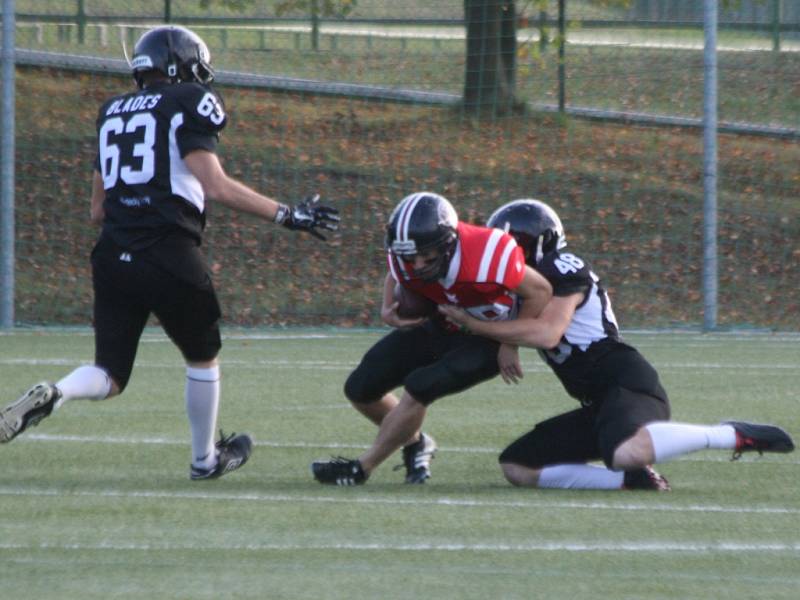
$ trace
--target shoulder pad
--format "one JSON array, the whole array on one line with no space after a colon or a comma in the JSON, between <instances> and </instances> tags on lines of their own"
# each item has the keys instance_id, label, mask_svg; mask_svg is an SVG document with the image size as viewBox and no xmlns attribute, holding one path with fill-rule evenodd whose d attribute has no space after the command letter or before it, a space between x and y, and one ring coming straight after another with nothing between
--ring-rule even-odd
<instances>
[{"instance_id":1,"label":"shoulder pad","mask_svg":"<svg viewBox=\"0 0 800 600\"><path fill-rule=\"evenodd\" d=\"M227 122L224 104L220 96L210 88L194 82L185 82L169 86L175 90L176 99L183 109L192 128L203 129L215 133L223 129Z\"/></svg>"},{"instance_id":2,"label":"shoulder pad","mask_svg":"<svg viewBox=\"0 0 800 600\"><path fill-rule=\"evenodd\" d=\"M591 287L593 280L593 275L589 264L577 255L569 252L554 251L545 255L537 267L537 269L553 286L554 295L564 296L583 291Z\"/></svg>"}]
</instances>

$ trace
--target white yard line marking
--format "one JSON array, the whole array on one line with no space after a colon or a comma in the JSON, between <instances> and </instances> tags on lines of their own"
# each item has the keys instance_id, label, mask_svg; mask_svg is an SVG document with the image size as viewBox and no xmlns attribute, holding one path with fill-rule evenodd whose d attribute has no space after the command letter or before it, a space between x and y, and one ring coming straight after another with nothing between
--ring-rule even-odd
<instances>
[{"instance_id":1,"label":"white yard line marking","mask_svg":"<svg viewBox=\"0 0 800 600\"><path fill-rule=\"evenodd\" d=\"M19 437L16 442L90 443L144 445L159 445L182 446L188 442L184 439L156 437L95 436L79 435L31 433L26 432L24 436ZM322 449L339 450L343 449L362 450L366 449L368 445L362 444L312 442L286 442L266 440L256 440L253 445L261 447L296 449ZM441 446L438 450L445 453L468 454L499 454L503 449L490 447L479 447ZM715 454L707 454L687 456L671 462L730 462L730 453L725 450ZM800 459L772 455L767 460L773 464L800 464ZM741 464L747 464L761 457L741 458ZM339 405L325 405L321 408L335 409Z\"/></svg>"},{"instance_id":2,"label":"white yard line marking","mask_svg":"<svg viewBox=\"0 0 800 600\"><path fill-rule=\"evenodd\" d=\"M227 368L260 368L266 366L274 368L285 368L311 370L351 370L357 366L357 361L342 361L267 359L244 360L236 359L223 359L222 364L223 371ZM661 370L669 369L694 371L713 370L733 370L737 371L748 370L758 371L787 370L797 370L797 364L786 363L755 364L751 363L659 363L655 366ZM67 358L54 358L18 357L16 358L0 358L0 365L17 366L78 366L89 362ZM167 369L180 369L184 366L179 362L169 363L144 361L136 361L136 368ZM550 369L545 364L523 363L524 372L550 373Z\"/></svg>"},{"instance_id":3,"label":"white yard line marking","mask_svg":"<svg viewBox=\"0 0 800 600\"><path fill-rule=\"evenodd\" d=\"M754 340L770 343L794 343L800 340L800 332L789 331L747 330L726 332L702 333L696 330L642 329L625 329L622 334L637 338L637 343L646 340L663 342L665 338L674 337L682 343L695 342L703 345L707 342L750 341ZM359 339L382 336L388 332L389 328L333 328L323 331L282 330L276 331L265 329L257 331L241 331L229 326L222 339L242 340L301 339ZM89 328L36 327L32 328L4 330L0 331L0 337L41 337L45 335L56 337L93 336L94 332ZM154 327L146 330L142 337L143 341L171 342L158 328Z\"/></svg>"},{"instance_id":4,"label":"white yard line marking","mask_svg":"<svg viewBox=\"0 0 800 600\"><path fill-rule=\"evenodd\" d=\"M423 505L431 507L497 508L586 510L646 512L650 511L688 513L795 515L800 514L800 508L755 506L687 505L621 503L591 501L503 500L482 500L444 497L432 498L356 497L345 491L335 496L295 495L285 494L188 492L151 490L145 491L113 490L84 490L45 488L27 488L0 486L0 496L25 497L55 497L62 501L68 497L118 498L152 500L198 500L270 503L351 504L385 506Z\"/></svg>"},{"instance_id":5,"label":"white yard line marking","mask_svg":"<svg viewBox=\"0 0 800 600\"><path fill-rule=\"evenodd\" d=\"M309 543L283 544L275 543L221 544L209 539L201 544L167 542L161 543L147 543L108 541L77 543L32 543L28 544L0 542L0 550L79 550L120 551L205 551L216 550L266 552L327 551L331 550L404 552L431 551L460 552L574 552L579 553L602 552L698 553L718 552L724 553L757 552L793 553L800 552L800 542L766 544L729 542L712 543L702 542L665 542L655 541L608 543L570 542L547 542L523 544L477 544L437 542L406 544L364 543Z\"/></svg>"}]
</instances>

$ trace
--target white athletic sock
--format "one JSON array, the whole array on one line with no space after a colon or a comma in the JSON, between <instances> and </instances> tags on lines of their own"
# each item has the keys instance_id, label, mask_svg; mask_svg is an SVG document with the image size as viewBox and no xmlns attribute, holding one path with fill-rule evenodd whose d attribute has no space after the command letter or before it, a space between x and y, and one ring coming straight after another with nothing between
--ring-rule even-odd
<instances>
[{"instance_id":1,"label":"white athletic sock","mask_svg":"<svg viewBox=\"0 0 800 600\"><path fill-rule=\"evenodd\" d=\"M56 386L62 395L54 408L59 408L65 401L76 399L102 400L106 398L111 390L111 380L106 371L96 365L86 365L79 367L57 382Z\"/></svg>"},{"instance_id":2,"label":"white athletic sock","mask_svg":"<svg viewBox=\"0 0 800 600\"><path fill-rule=\"evenodd\" d=\"M220 371L219 366L206 369L187 367L187 378L185 392L186 408L191 430L192 465L201 468L211 468L216 464L215 441L215 434L220 393Z\"/></svg>"},{"instance_id":3,"label":"white athletic sock","mask_svg":"<svg viewBox=\"0 0 800 600\"><path fill-rule=\"evenodd\" d=\"M563 464L547 466L540 472L538 484L538 488L577 489L621 489L624 481L624 471L612 471L604 467L585 464Z\"/></svg>"},{"instance_id":4,"label":"white athletic sock","mask_svg":"<svg viewBox=\"0 0 800 600\"><path fill-rule=\"evenodd\" d=\"M708 448L713 449L735 449L736 435L733 426L724 424L707 426L669 422L654 422L645 426L651 437L654 450L656 463L663 462L684 454Z\"/></svg>"}]
</instances>

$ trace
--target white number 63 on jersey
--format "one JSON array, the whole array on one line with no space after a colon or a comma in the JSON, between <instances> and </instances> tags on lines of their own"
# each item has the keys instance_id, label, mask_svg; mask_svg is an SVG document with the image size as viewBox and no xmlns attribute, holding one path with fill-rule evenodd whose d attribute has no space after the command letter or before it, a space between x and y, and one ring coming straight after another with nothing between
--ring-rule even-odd
<instances>
[{"instance_id":1,"label":"white number 63 on jersey","mask_svg":"<svg viewBox=\"0 0 800 600\"><path fill-rule=\"evenodd\" d=\"M225 118L225 113L218 99L214 95L209 92L204 95L197 107L198 113L203 116L209 118L210 121L216 125L220 125Z\"/></svg>"}]
</instances>

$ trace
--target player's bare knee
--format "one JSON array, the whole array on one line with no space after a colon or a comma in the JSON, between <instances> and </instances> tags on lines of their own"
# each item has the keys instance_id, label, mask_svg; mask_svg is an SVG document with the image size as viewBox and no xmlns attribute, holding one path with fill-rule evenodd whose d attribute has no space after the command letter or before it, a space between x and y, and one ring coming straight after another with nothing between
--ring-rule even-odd
<instances>
[{"instance_id":1,"label":"player's bare knee","mask_svg":"<svg viewBox=\"0 0 800 600\"><path fill-rule=\"evenodd\" d=\"M619 445L614 452L613 461L611 467L616 470L624 470L640 468L653 463L655 459L654 451L652 441L649 434L643 426L632 436Z\"/></svg>"},{"instance_id":2,"label":"player's bare knee","mask_svg":"<svg viewBox=\"0 0 800 600\"><path fill-rule=\"evenodd\" d=\"M113 376L109 376L110 387L108 395L104 398L107 399L116 396L122 393L124 387L117 383Z\"/></svg>"},{"instance_id":3,"label":"player's bare knee","mask_svg":"<svg viewBox=\"0 0 800 600\"><path fill-rule=\"evenodd\" d=\"M511 484L517 487L536 487L538 480L539 470L534 469L511 463L500 463L501 469L507 481Z\"/></svg>"}]
</instances>

